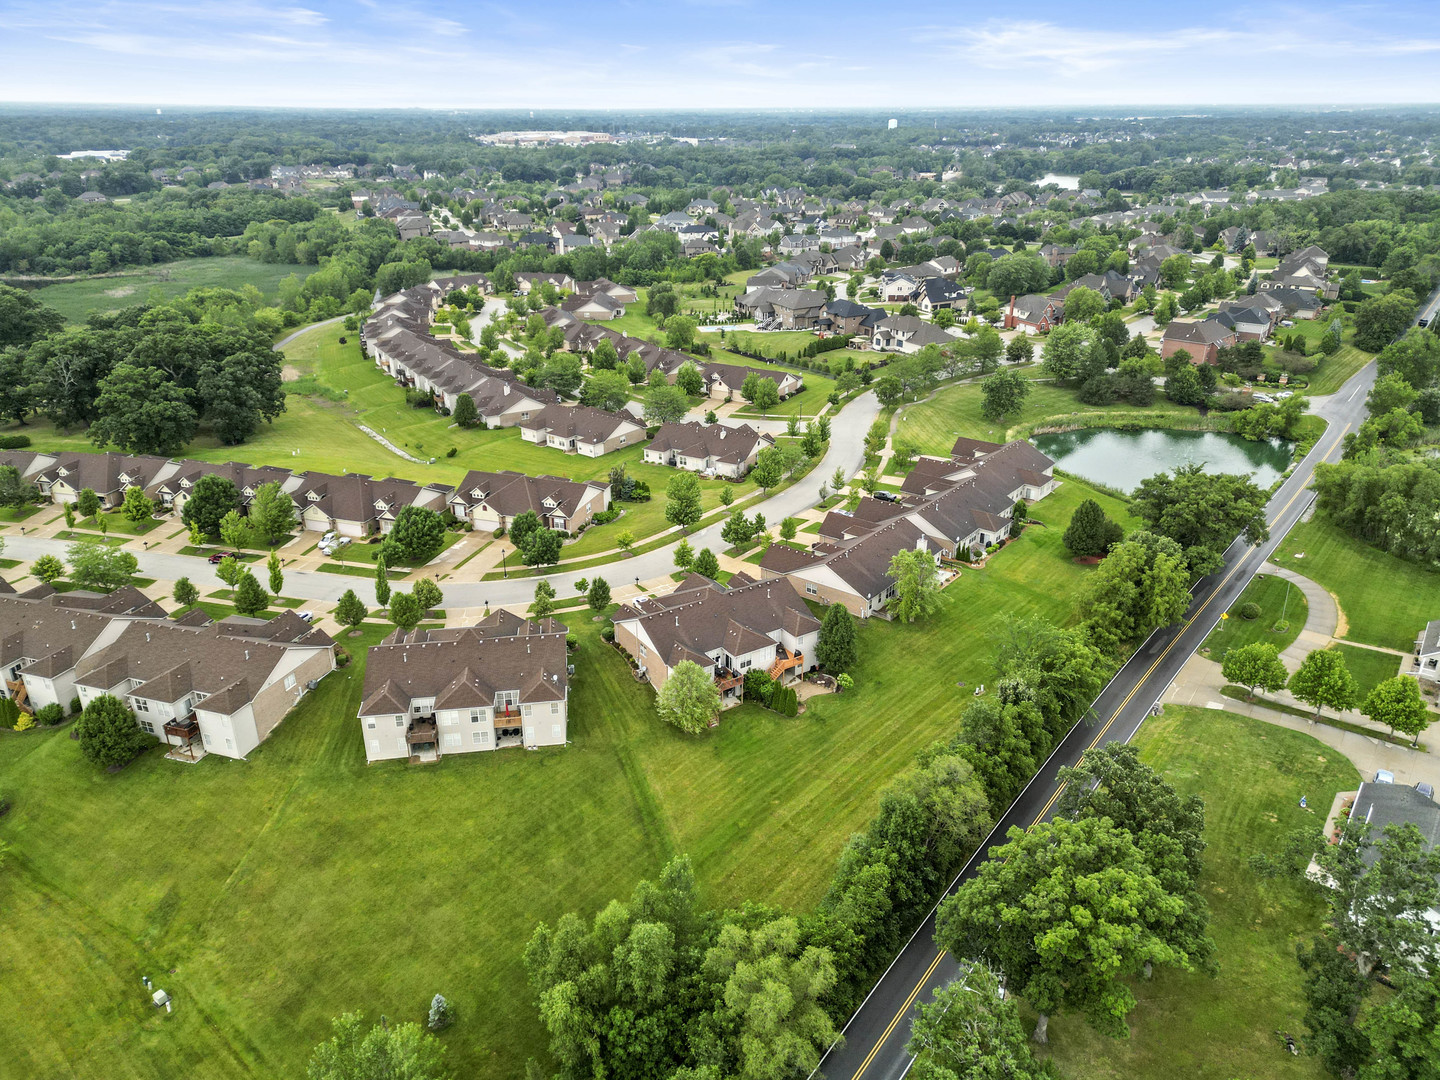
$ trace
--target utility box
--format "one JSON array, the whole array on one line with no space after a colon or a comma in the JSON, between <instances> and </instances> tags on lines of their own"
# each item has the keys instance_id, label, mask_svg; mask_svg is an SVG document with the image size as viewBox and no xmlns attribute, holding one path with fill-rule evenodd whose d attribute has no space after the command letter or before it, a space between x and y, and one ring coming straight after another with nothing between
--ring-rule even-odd
<instances>
[{"instance_id":1,"label":"utility box","mask_svg":"<svg viewBox=\"0 0 1440 1080\"><path fill-rule=\"evenodd\" d=\"M167 1007L170 1003L170 997L166 991L157 989L151 997L156 1008Z\"/></svg>"}]
</instances>

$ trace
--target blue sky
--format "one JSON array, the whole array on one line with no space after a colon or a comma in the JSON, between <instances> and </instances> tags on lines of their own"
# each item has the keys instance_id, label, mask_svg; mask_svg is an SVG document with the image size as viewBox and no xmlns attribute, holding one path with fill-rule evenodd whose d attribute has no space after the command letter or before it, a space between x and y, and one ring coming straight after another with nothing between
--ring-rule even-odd
<instances>
[{"instance_id":1,"label":"blue sky","mask_svg":"<svg viewBox=\"0 0 1440 1080\"><path fill-rule=\"evenodd\" d=\"M1010 4L954 2L784 4L757 0L616 0L608 3L337 0L0 0L0 100L219 105L486 108L1002 107L1059 104L1292 104L1440 102L1440 36L1434 0L1360 4L1313 0L1304 4L1083 2Z\"/></svg>"}]
</instances>

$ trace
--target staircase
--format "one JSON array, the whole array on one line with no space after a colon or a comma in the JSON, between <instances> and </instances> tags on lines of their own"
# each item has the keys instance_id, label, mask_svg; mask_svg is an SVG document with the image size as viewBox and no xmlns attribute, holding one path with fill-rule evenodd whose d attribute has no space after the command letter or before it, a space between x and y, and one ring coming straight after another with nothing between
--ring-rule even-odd
<instances>
[{"instance_id":1,"label":"staircase","mask_svg":"<svg viewBox=\"0 0 1440 1080\"><path fill-rule=\"evenodd\" d=\"M772 680L779 679L783 672L803 664L803 653L792 653L783 646L777 646L777 657L770 667L767 673Z\"/></svg>"}]
</instances>

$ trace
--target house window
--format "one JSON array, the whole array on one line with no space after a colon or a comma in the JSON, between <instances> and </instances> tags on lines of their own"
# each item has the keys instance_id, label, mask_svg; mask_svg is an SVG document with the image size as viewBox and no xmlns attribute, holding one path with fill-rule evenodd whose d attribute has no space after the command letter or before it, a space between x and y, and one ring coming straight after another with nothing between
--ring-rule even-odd
<instances>
[{"instance_id":1,"label":"house window","mask_svg":"<svg viewBox=\"0 0 1440 1080\"><path fill-rule=\"evenodd\" d=\"M371 756L377 756L380 752L380 743L378 739L370 739L370 750Z\"/></svg>"},{"instance_id":2,"label":"house window","mask_svg":"<svg viewBox=\"0 0 1440 1080\"><path fill-rule=\"evenodd\" d=\"M529 704L525 704L523 707L523 714L526 716L530 716L533 707Z\"/></svg>"},{"instance_id":3,"label":"house window","mask_svg":"<svg viewBox=\"0 0 1440 1080\"><path fill-rule=\"evenodd\" d=\"M524 729L524 739L526 743L534 744L535 739L535 728L532 726L526 726Z\"/></svg>"},{"instance_id":4,"label":"house window","mask_svg":"<svg viewBox=\"0 0 1440 1080\"><path fill-rule=\"evenodd\" d=\"M205 746L208 747L210 746L210 734L202 732L202 741Z\"/></svg>"},{"instance_id":5,"label":"house window","mask_svg":"<svg viewBox=\"0 0 1440 1080\"><path fill-rule=\"evenodd\" d=\"M152 735L156 735L155 727L150 721L140 720L138 723L141 729Z\"/></svg>"},{"instance_id":6,"label":"house window","mask_svg":"<svg viewBox=\"0 0 1440 1080\"><path fill-rule=\"evenodd\" d=\"M472 709L469 714L471 724L478 724L481 720L481 711L477 709Z\"/></svg>"},{"instance_id":7,"label":"house window","mask_svg":"<svg viewBox=\"0 0 1440 1080\"><path fill-rule=\"evenodd\" d=\"M482 730L472 732L472 741L475 745L484 747L488 745L488 741L489 735L488 731Z\"/></svg>"},{"instance_id":8,"label":"house window","mask_svg":"<svg viewBox=\"0 0 1440 1080\"><path fill-rule=\"evenodd\" d=\"M748 659L741 662L739 666L739 670L743 671L749 669L751 666L752 661Z\"/></svg>"},{"instance_id":9,"label":"house window","mask_svg":"<svg viewBox=\"0 0 1440 1080\"><path fill-rule=\"evenodd\" d=\"M563 724L556 723L551 725L552 739L558 740L563 738Z\"/></svg>"},{"instance_id":10,"label":"house window","mask_svg":"<svg viewBox=\"0 0 1440 1080\"><path fill-rule=\"evenodd\" d=\"M558 715L560 710L558 702L552 702L550 706L550 711L552 715Z\"/></svg>"},{"instance_id":11,"label":"house window","mask_svg":"<svg viewBox=\"0 0 1440 1080\"><path fill-rule=\"evenodd\" d=\"M812 596L818 595L818 590L815 584L807 582L805 586L805 593Z\"/></svg>"},{"instance_id":12,"label":"house window","mask_svg":"<svg viewBox=\"0 0 1440 1080\"><path fill-rule=\"evenodd\" d=\"M226 749L234 751L234 744L232 739L226 737Z\"/></svg>"},{"instance_id":13,"label":"house window","mask_svg":"<svg viewBox=\"0 0 1440 1080\"><path fill-rule=\"evenodd\" d=\"M140 712L150 712L150 705L147 699L134 698L132 699L135 711Z\"/></svg>"},{"instance_id":14,"label":"house window","mask_svg":"<svg viewBox=\"0 0 1440 1080\"><path fill-rule=\"evenodd\" d=\"M286 691L293 690L296 684L296 679L295 674L291 673L286 675L284 682L284 687Z\"/></svg>"},{"instance_id":15,"label":"house window","mask_svg":"<svg viewBox=\"0 0 1440 1080\"><path fill-rule=\"evenodd\" d=\"M447 734L443 736L444 742L445 749L459 749L461 740L459 734Z\"/></svg>"},{"instance_id":16,"label":"house window","mask_svg":"<svg viewBox=\"0 0 1440 1080\"><path fill-rule=\"evenodd\" d=\"M375 729L376 725L375 721L373 719L367 721L366 725L368 729L373 730Z\"/></svg>"},{"instance_id":17,"label":"house window","mask_svg":"<svg viewBox=\"0 0 1440 1080\"><path fill-rule=\"evenodd\" d=\"M405 723L405 717L397 715L395 718L395 726L403 728Z\"/></svg>"}]
</instances>

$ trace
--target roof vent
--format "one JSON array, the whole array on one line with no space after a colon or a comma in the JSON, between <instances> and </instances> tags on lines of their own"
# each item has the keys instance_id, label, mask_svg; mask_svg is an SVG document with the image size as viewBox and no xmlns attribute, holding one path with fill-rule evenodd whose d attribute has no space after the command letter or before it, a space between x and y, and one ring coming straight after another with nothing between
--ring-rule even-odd
<instances>
[{"instance_id":1,"label":"roof vent","mask_svg":"<svg viewBox=\"0 0 1440 1080\"><path fill-rule=\"evenodd\" d=\"M73 618L70 623L72 631L76 631L77 627L76 623ZM147 641L149 636L147 632Z\"/></svg>"},{"instance_id":2,"label":"roof vent","mask_svg":"<svg viewBox=\"0 0 1440 1080\"><path fill-rule=\"evenodd\" d=\"M245 651L245 658L247 662L250 658L250 652L247 648Z\"/></svg>"}]
</instances>

